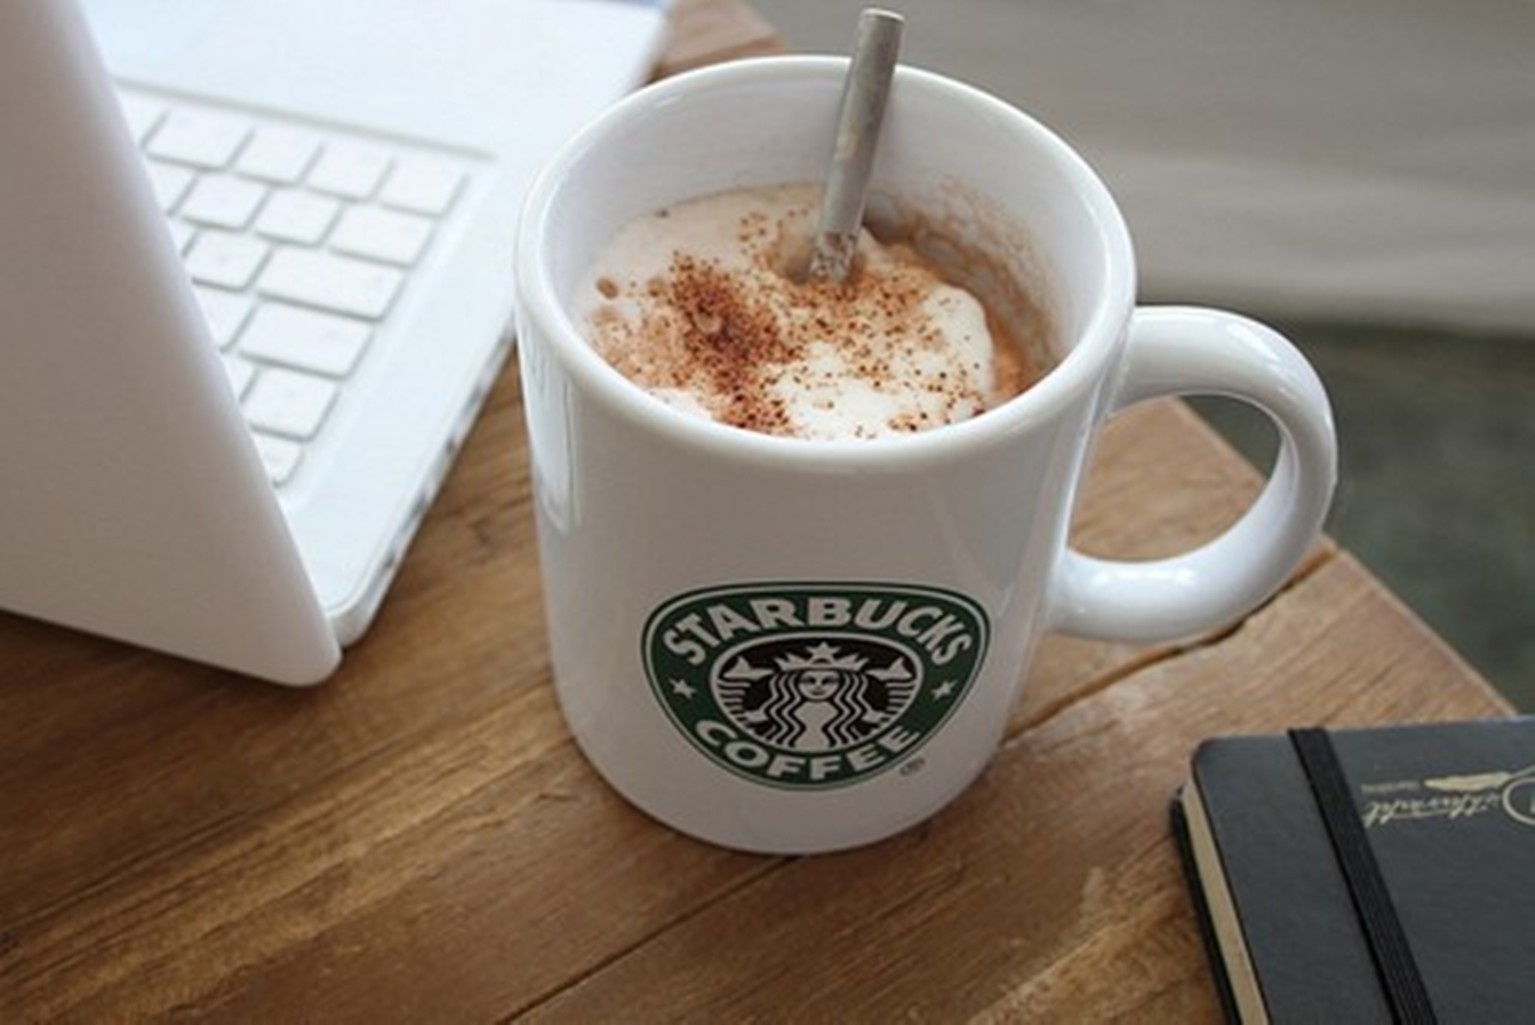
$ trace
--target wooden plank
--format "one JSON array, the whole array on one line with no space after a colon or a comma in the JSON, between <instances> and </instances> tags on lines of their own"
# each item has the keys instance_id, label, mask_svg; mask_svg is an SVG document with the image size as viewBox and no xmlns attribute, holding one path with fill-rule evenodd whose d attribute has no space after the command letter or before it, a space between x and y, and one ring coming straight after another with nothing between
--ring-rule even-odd
<instances>
[{"instance_id":1,"label":"wooden plank","mask_svg":"<svg viewBox=\"0 0 1535 1025\"><path fill-rule=\"evenodd\" d=\"M1222 642L1158 662L1085 697L1014 737L979 783L928 825L882 845L848 854L788 861L537 1008L532 1021L673 1020L768 1021L813 1008L836 1007L841 1020L1215 1021L1218 1017L1167 827L1167 804L1199 739L1218 733L1276 731L1301 722L1352 723L1445 719L1507 712L1505 706L1446 648L1406 615L1355 561L1340 556L1325 565Z\"/></svg>"},{"instance_id":2,"label":"wooden plank","mask_svg":"<svg viewBox=\"0 0 1535 1025\"><path fill-rule=\"evenodd\" d=\"M919 919L937 946L960 945L953 964L980 965L1026 988L995 990L1013 1002L1155 993L1188 1008L1174 977L1198 977L1191 928L1165 843L1152 827L1195 739L1212 732L1278 728L1290 707L1319 706L1336 689L1339 720L1498 711L1497 701L1467 681L1465 667L1400 613L1357 565L1337 559L1221 644L1170 658L1097 690L1019 736L975 789L928 827L863 853L793 862L734 855L684 839L636 814L597 781L568 742L547 729L554 714L548 688L534 689L475 719L316 783L315 789L252 821L212 833L170 857L150 859L55 913L17 928L0 962L0 1007L38 1017L167 1013L267 1019L299 1007L320 1007L337 1020L453 1006L472 1018L508 1014L563 991L548 1010L588 1021L589 999L607 961L644 981L675 971L672 933L712 921L725 935L683 940L683 947L761 953L778 941L832 959L822 934L895 942L868 921ZM1098 986L1076 947L1152 960L1140 989ZM845 959L835 998L880 1015L895 1005L865 1003L890 985L881 968ZM716 988L740 986L726 1004L695 1007L707 1015L774 1010L766 991L731 972L709 971ZM1057 902L1061 875L1127 845L1131 861L1102 860L1098 881L1070 878L1081 893L1097 893L1094 916ZM799 938L729 939L770 908L787 908L784 928ZM974 929L991 936L1011 957L989 960L963 936ZM804 965L796 954L792 964L767 964L761 986ZM987 1007L922 1006L936 1014L979 1013ZM1032 948L1057 934L1069 938L1066 950ZM1332 668L1286 680L1297 664ZM1277 637L1288 655L1265 667ZM901 965L933 954L918 944Z\"/></svg>"},{"instance_id":3,"label":"wooden plank","mask_svg":"<svg viewBox=\"0 0 1535 1025\"><path fill-rule=\"evenodd\" d=\"M12 928L12 945L0 965L0 1018L108 1020L170 1014L281 1021L306 1008L326 1020L424 1018L445 1007L481 1021L530 1001L645 937L657 921L670 921L750 876L757 860L705 848L650 823L597 782L567 739L547 727L555 715L551 692L543 687L515 696L474 718L338 773L275 809L212 832L166 857L147 859L53 913Z\"/></svg>"},{"instance_id":4,"label":"wooden plank","mask_svg":"<svg viewBox=\"0 0 1535 1025\"><path fill-rule=\"evenodd\" d=\"M657 69L656 77L661 78L705 65L735 58L768 55L781 52L784 48L781 38L762 16L740 0L676 0L669 16L672 24L666 51Z\"/></svg>"}]
</instances>

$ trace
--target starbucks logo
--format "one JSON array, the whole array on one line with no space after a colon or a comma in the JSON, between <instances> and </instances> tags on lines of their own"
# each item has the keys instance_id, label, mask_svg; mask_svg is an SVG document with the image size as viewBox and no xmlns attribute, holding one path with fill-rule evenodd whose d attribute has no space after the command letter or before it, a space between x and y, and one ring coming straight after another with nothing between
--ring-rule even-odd
<instances>
[{"instance_id":1,"label":"starbucks logo","mask_svg":"<svg viewBox=\"0 0 1535 1025\"><path fill-rule=\"evenodd\" d=\"M840 787L905 762L961 704L984 658L989 633L984 613L973 601L951 592L900 585L808 585L736 586L689 593L667 602L652 614L643 633L644 657L651 687L673 723L705 756L732 771L765 784L792 789Z\"/></svg>"}]
</instances>

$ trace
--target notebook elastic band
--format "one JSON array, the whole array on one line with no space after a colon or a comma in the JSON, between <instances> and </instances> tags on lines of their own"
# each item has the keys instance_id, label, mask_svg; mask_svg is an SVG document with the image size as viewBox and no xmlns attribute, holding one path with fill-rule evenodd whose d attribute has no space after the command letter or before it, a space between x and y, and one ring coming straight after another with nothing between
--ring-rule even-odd
<instances>
[{"instance_id":1,"label":"notebook elastic band","mask_svg":"<svg viewBox=\"0 0 1535 1025\"><path fill-rule=\"evenodd\" d=\"M1329 735L1322 729L1297 729L1288 733L1308 780L1361 923L1379 977L1396 1021L1402 1025L1434 1025L1437 1020L1426 988L1374 856Z\"/></svg>"}]
</instances>

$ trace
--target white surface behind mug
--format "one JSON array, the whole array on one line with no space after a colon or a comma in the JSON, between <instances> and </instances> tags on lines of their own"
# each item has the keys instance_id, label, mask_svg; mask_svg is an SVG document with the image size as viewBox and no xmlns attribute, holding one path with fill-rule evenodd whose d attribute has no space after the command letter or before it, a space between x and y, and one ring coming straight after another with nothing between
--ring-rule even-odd
<instances>
[{"instance_id":1,"label":"white surface behind mug","mask_svg":"<svg viewBox=\"0 0 1535 1025\"><path fill-rule=\"evenodd\" d=\"M1180 308L1134 310L1134 257L1123 221L1101 182L1059 139L1021 112L959 83L909 68L899 70L876 163L874 190L945 224L975 218L973 239L1004 239L1019 270L1049 295L1062 360L1039 384L997 409L964 423L888 441L813 442L754 434L684 415L635 387L593 353L569 313L577 281L603 245L630 219L682 199L739 186L818 180L828 159L845 59L792 57L740 62L676 77L629 97L584 131L548 167L530 197L518 242L519 341L553 668L564 716L583 751L612 786L659 820L713 843L763 852L820 852L878 840L932 815L980 773L999 743L1039 633L1051 629L1125 640L1173 639L1241 617L1275 590L1318 535L1335 480L1335 443L1326 393L1301 355L1269 328L1226 312ZM1112 412L1153 395L1227 393L1263 409L1278 426L1282 451L1264 493L1238 524L1198 551L1163 561L1130 564L1083 557L1067 546L1069 516L1096 429Z\"/></svg>"}]
</instances>

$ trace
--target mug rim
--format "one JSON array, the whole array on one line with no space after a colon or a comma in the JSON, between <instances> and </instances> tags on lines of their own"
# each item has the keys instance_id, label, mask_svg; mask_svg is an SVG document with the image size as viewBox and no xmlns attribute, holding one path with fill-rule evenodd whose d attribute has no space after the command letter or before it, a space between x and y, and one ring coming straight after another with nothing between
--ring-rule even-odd
<instances>
[{"instance_id":1,"label":"mug rim","mask_svg":"<svg viewBox=\"0 0 1535 1025\"><path fill-rule=\"evenodd\" d=\"M1028 135L1071 180L1098 233L1097 256L1102 268L1103 296L1088 311L1066 355L1025 391L970 419L903 435L870 439L809 439L760 433L678 410L627 378L596 352L560 299L542 252L551 236L550 213L571 178L569 174L619 126L644 111L664 106L699 90L812 78L842 82L849 58L833 56L774 56L738 60L684 72L644 87L616 102L563 145L539 173L524 205L516 238L516 330L522 347L531 321L537 321L550 351L587 393L627 420L695 450L786 466L829 466L859 469L908 468L915 462L951 459L967 451L989 446L1056 413L1104 378L1103 364L1113 355L1135 302L1135 264L1127 224L1106 186L1081 156L1050 129L1020 109L984 91L944 75L902 64L895 71L901 82L986 109L991 116Z\"/></svg>"}]
</instances>

